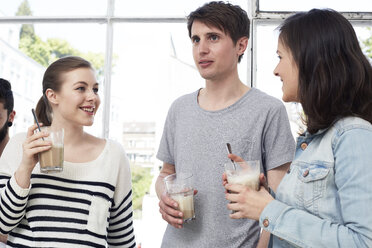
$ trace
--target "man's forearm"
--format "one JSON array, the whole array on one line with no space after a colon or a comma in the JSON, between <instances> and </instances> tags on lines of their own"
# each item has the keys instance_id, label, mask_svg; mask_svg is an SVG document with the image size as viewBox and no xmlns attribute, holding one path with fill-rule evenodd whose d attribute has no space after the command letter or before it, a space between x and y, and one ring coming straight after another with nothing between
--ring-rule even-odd
<instances>
[{"instance_id":1,"label":"man's forearm","mask_svg":"<svg viewBox=\"0 0 372 248\"><path fill-rule=\"evenodd\" d=\"M279 185L282 179L285 175L289 168L291 163L286 163L274 169L270 170L267 172L267 176L268 186L276 192L277 188Z\"/></svg>"},{"instance_id":2,"label":"man's forearm","mask_svg":"<svg viewBox=\"0 0 372 248\"><path fill-rule=\"evenodd\" d=\"M159 199L160 199L160 198L163 193L165 189L165 186L163 180L166 175L165 173L160 173L155 184L155 187L156 193Z\"/></svg>"},{"instance_id":3,"label":"man's forearm","mask_svg":"<svg viewBox=\"0 0 372 248\"><path fill-rule=\"evenodd\" d=\"M175 173L175 166L171 164L165 163L164 163L162 168L160 172L155 185L155 189L158 197L160 199L165 189L165 186L163 180L165 177L171 174Z\"/></svg>"}]
</instances>

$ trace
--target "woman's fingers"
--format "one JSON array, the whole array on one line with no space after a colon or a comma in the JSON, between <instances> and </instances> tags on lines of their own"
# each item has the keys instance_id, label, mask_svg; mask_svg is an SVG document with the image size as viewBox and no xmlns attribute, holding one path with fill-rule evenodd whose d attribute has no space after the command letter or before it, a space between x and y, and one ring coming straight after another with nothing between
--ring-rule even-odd
<instances>
[{"instance_id":1,"label":"woman's fingers","mask_svg":"<svg viewBox=\"0 0 372 248\"><path fill-rule=\"evenodd\" d=\"M226 184L225 187L225 189L231 192L235 192L239 193L247 189L248 187L243 185L235 184Z\"/></svg>"},{"instance_id":2,"label":"woman's fingers","mask_svg":"<svg viewBox=\"0 0 372 248\"><path fill-rule=\"evenodd\" d=\"M227 179L227 177L226 173L223 173L222 178L222 183L224 187L228 182Z\"/></svg>"},{"instance_id":3,"label":"woman's fingers","mask_svg":"<svg viewBox=\"0 0 372 248\"><path fill-rule=\"evenodd\" d=\"M230 218L235 219L239 219L244 217L241 211L238 210L240 210L237 204L233 203L229 203L231 204L228 204L228 209L233 210L233 213L229 214Z\"/></svg>"},{"instance_id":4,"label":"woman's fingers","mask_svg":"<svg viewBox=\"0 0 372 248\"><path fill-rule=\"evenodd\" d=\"M236 162L244 162L244 160L240 157L234 154L228 154L228 157Z\"/></svg>"},{"instance_id":5,"label":"woman's fingers","mask_svg":"<svg viewBox=\"0 0 372 248\"><path fill-rule=\"evenodd\" d=\"M32 136L35 132L36 129L38 129L38 127L36 123L34 124L28 128L27 134L27 138L28 137ZM42 125L44 124L40 123L39 122L40 126L44 126Z\"/></svg>"},{"instance_id":6,"label":"woman's fingers","mask_svg":"<svg viewBox=\"0 0 372 248\"><path fill-rule=\"evenodd\" d=\"M48 141L37 140L30 143L24 144L23 149L25 155L29 157L32 156L33 156L41 152L51 149L52 145L49 141Z\"/></svg>"},{"instance_id":7,"label":"woman's fingers","mask_svg":"<svg viewBox=\"0 0 372 248\"><path fill-rule=\"evenodd\" d=\"M29 148L32 152L33 153L35 154L46 151L50 149L51 149L52 145L53 144L46 143L48 144L42 144Z\"/></svg>"},{"instance_id":8,"label":"woman's fingers","mask_svg":"<svg viewBox=\"0 0 372 248\"><path fill-rule=\"evenodd\" d=\"M49 136L49 133L44 131L40 132L35 132L36 129L34 127L34 125L28 129L28 132L26 142L25 140L24 144L31 143L34 141L39 140L40 140L42 141L46 139L43 139Z\"/></svg>"},{"instance_id":9,"label":"woman's fingers","mask_svg":"<svg viewBox=\"0 0 372 248\"><path fill-rule=\"evenodd\" d=\"M48 141L43 138L45 138L49 136L49 133L44 131L40 132L35 132L36 128L37 130L37 125L35 124L30 127L29 128L27 134L27 138L23 145L24 148L28 149L40 146L43 147L52 145L51 141Z\"/></svg>"},{"instance_id":10,"label":"woman's fingers","mask_svg":"<svg viewBox=\"0 0 372 248\"><path fill-rule=\"evenodd\" d=\"M269 187L265 176L262 172L259 177L260 185L264 187L267 191L269 191Z\"/></svg>"},{"instance_id":11,"label":"woman's fingers","mask_svg":"<svg viewBox=\"0 0 372 248\"><path fill-rule=\"evenodd\" d=\"M48 140L36 139L35 140L27 141L29 142L25 143L25 148L30 148L28 149L32 148L37 147L51 146L52 144L52 142Z\"/></svg>"},{"instance_id":12,"label":"woman's fingers","mask_svg":"<svg viewBox=\"0 0 372 248\"><path fill-rule=\"evenodd\" d=\"M233 193L226 193L226 194L225 198L231 202L238 202L240 198L239 194Z\"/></svg>"},{"instance_id":13,"label":"woman's fingers","mask_svg":"<svg viewBox=\"0 0 372 248\"><path fill-rule=\"evenodd\" d=\"M51 141L48 141L40 139L36 139L36 140L29 141L24 143L23 148L24 152L26 156L33 156L37 154L38 153L48 150L52 147L52 145Z\"/></svg>"},{"instance_id":14,"label":"woman's fingers","mask_svg":"<svg viewBox=\"0 0 372 248\"><path fill-rule=\"evenodd\" d=\"M38 153L46 151L50 149L52 145L51 141L42 138L44 138L50 135L46 132L42 131L43 132L36 132L34 131L38 128L37 127L36 123L28 128L27 135L27 137L22 146L23 147L22 166L24 166L28 168L33 168L37 162L38 160L36 156Z\"/></svg>"}]
</instances>

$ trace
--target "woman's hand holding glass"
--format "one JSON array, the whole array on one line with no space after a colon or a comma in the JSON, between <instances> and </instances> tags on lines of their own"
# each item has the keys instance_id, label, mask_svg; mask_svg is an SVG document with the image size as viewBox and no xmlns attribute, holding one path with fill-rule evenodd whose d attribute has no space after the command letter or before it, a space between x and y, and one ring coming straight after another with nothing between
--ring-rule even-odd
<instances>
[{"instance_id":1,"label":"woman's hand holding glass","mask_svg":"<svg viewBox=\"0 0 372 248\"><path fill-rule=\"evenodd\" d=\"M16 180L19 185L24 188L28 188L29 186L31 174L35 166L38 161L38 153L45 151L51 148L52 145L50 141L43 140L42 138L47 137L49 134L45 132L34 132L37 128L37 124L35 124L28 128L26 139L23 144L23 151L21 163L16 172Z\"/></svg>"},{"instance_id":2,"label":"woman's hand holding glass","mask_svg":"<svg viewBox=\"0 0 372 248\"><path fill-rule=\"evenodd\" d=\"M227 180L227 176L224 172L223 177L223 184L226 190L226 199L231 202L227 205L228 210L229 209L234 211L230 214L230 218L234 219L247 218L255 220L259 220L259 218L263 210L273 199L273 198L268 191L269 191L265 176L262 172L259 177L260 183L260 187L258 191L254 190L247 186L236 184L229 184ZM228 157L236 162L243 162L244 160L238 156L230 153Z\"/></svg>"},{"instance_id":3,"label":"woman's hand holding glass","mask_svg":"<svg viewBox=\"0 0 372 248\"><path fill-rule=\"evenodd\" d=\"M258 191L253 190L246 186L240 185L235 184L235 185L226 184L225 187L230 193L226 193L226 199L232 202L227 205L229 210L234 210L235 212L229 215L232 219L249 218L249 219L258 220L263 210L266 206L268 204L273 200L273 198L266 189L262 186L260 186L260 190ZM263 174L260 175L263 176Z\"/></svg>"}]
</instances>

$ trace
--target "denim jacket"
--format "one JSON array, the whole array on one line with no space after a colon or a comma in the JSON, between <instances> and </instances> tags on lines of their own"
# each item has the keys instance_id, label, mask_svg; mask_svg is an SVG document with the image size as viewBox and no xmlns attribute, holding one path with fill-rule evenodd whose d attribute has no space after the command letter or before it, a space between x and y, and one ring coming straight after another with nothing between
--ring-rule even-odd
<instances>
[{"instance_id":1,"label":"denim jacket","mask_svg":"<svg viewBox=\"0 0 372 248\"><path fill-rule=\"evenodd\" d=\"M278 187L275 199L267 205L261 214L259 222L261 227L272 234L271 243L273 247L325 247L329 248L338 247L372 247L372 125L365 120L355 117L348 117L340 120L331 127L312 135L307 133L297 139L296 154L289 170Z\"/></svg>"}]
</instances>

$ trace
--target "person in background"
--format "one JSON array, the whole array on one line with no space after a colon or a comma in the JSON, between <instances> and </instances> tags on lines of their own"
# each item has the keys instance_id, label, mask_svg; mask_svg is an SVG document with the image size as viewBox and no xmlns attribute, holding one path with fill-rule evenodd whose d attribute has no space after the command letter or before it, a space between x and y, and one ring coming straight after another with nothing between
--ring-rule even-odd
<instances>
[{"instance_id":1,"label":"person in background","mask_svg":"<svg viewBox=\"0 0 372 248\"><path fill-rule=\"evenodd\" d=\"M92 126L100 101L98 93L99 87L93 68L89 62L79 57L71 56L59 59L50 65L45 72L42 86L43 94L38 103L36 109L37 119L45 126L64 128L64 162L63 171L55 174L41 174L37 154L51 148L51 143L43 138L49 135L47 131L37 132L37 124L32 125L25 134L17 134L11 139L6 147L0 160L0 199L0 232L8 235L7 245L13 247L136 247L132 219L132 203L131 176L129 162L121 145L111 140L99 138L85 132L83 126Z\"/></svg>"},{"instance_id":2,"label":"person in background","mask_svg":"<svg viewBox=\"0 0 372 248\"><path fill-rule=\"evenodd\" d=\"M0 157L9 139L9 129L13 124L16 112L13 110L14 106L14 100L10 82L4 79L0 78L0 133Z\"/></svg>"},{"instance_id":3,"label":"person in background","mask_svg":"<svg viewBox=\"0 0 372 248\"><path fill-rule=\"evenodd\" d=\"M259 221L261 227L272 234L272 247L372 247L372 188L370 184L372 180L372 67L360 48L358 40L352 25L338 12L328 9L314 9L307 12L298 13L286 19L280 27L277 52L280 60L273 73L283 81L283 101L301 103L306 117L307 131L298 137L295 158L278 188L274 199L263 187L257 192L242 186L226 184L226 189L233 193L226 193L226 198L236 203L229 204L227 208L238 211L230 216L234 219L248 218Z\"/></svg>"},{"instance_id":4,"label":"person in background","mask_svg":"<svg viewBox=\"0 0 372 248\"><path fill-rule=\"evenodd\" d=\"M192 50L195 64L200 74L205 80L205 87L194 92L181 97L174 102L169 110L157 156L164 163L156 183L156 191L159 198L160 211L164 220L169 223L163 238L162 247L256 247L260 236L260 227L256 221L248 220L230 220L223 189L220 184L225 162L229 161L227 156L226 143L230 143L233 151L246 159L259 160L261 164L261 171L267 175L269 184L274 190L287 170L294 154L294 140L290 130L288 119L284 105L278 100L254 88L250 88L239 79L237 67L247 47L249 35L249 20L245 11L238 6L222 2L210 2L192 12L188 17L187 25L190 39L193 45ZM178 204L167 195L163 181L165 176L179 172L189 172L193 174L195 188L198 192L194 198L196 219L183 225L182 214L178 209ZM260 244L263 248L269 236L260 239Z\"/></svg>"},{"instance_id":5,"label":"person in background","mask_svg":"<svg viewBox=\"0 0 372 248\"><path fill-rule=\"evenodd\" d=\"M3 151L9 140L9 129L13 124L14 118L16 113L13 108L14 108L14 100L10 82L0 77L0 134L0 158L3 152ZM6 243L7 235L0 235L0 247L6 247L1 243Z\"/></svg>"}]
</instances>

